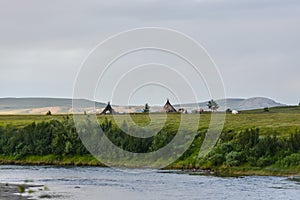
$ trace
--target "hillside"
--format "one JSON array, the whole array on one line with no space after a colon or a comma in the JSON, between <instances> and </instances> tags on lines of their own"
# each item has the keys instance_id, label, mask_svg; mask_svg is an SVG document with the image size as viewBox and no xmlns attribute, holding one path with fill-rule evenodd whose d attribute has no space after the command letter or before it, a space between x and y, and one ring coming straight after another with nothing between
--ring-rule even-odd
<instances>
[{"instance_id":1,"label":"hillside","mask_svg":"<svg viewBox=\"0 0 300 200\"><path fill-rule=\"evenodd\" d=\"M238 98L232 98L216 100L219 106L219 110L225 110L228 108L236 110L247 110L258 109L266 107L272 107L285 106L285 105L274 101L274 100L268 98L260 97L255 97L246 99ZM180 106L192 109L198 107L206 109L208 101L205 102L202 102L197 104L193 103L189 104L183 104ZM178 107L178 104L174 106Z\"/></svg>"},{"instance_id":2,"label":"hillside","mask_svg":"<svg viewBox=\"0 0 300 200\"><path fill-rule=\"evenodd\" d=\"M73 113L72 106L72 99L60 98L0 98L0 114L44 114L49 110L53 113ZM239 110L247 110L258 109L266 107L273 107L284 106L284 104L278 103L271 99L260 97L246 99L234 98L216 100L219 106L219 110L222 111L226 110L227 108ZM94 102L88 100L80 99L76 102L88 112L101 112L106 105L106 103L96 102L95 105L96 109L90 105L94 105ZM195 103L176 105L173 106L177 108L182 107L188 110L189 112L198 108L202 108L207 109L207 101L205 102ZM142 112L143 105L139 106L119 106L113 105L114 109L118 112ZM158 112L162 111L162 107L165 102L162 102L162 106L150 106L151 112Z\"/></svg>"},{"instance_id":3,"label":"hillside","mask_svg":"<svg viewBox=\"0 0 300 200\"><path fill-rule=\"evenodd\" d=\"M5 114L5 113L10 114L39 114L47 112L49 109L53 113L68 113L72 112L72 99L60 98L0 98L0 113ZM80 99L76 101L81 105L81 107L89 109L89 110L94 108L88 108L93 102L88 100ZM96 107L102 108L107 104L97 102L95 104Z\"/></svg>"}]
</instances>

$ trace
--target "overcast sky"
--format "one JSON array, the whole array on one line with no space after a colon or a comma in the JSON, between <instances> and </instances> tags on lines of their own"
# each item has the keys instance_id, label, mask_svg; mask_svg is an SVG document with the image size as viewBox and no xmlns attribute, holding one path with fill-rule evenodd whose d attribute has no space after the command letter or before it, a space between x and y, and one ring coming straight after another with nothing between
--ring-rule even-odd
<instances>
[{"instance_id":1,"label":"overcast sky","mask_svg":"<svg viewBox=\"0 0 300 200\"><path fill-rule=\"evenodd\" d=\"M100 42L112 35L129 29L141 27L164 27L180 31L192 37L204 46L217 65L224 81L227 97L240 97L244 98L262 96L271 98L282 103L291 104L298 104L300 98L300 0L193 0L188 1L176 0L133 0L129 1L123 0L96 1L88 0L81 1L67 0L0 0L0 97L72 97L73 87L76 76L81 64L90 51ZM107 101L109 97L97 94L97 98L101 101ZM162 96L158 91L158 96ZM206 96L201 100L206 100ZM134 103L142 103L138 101Z\"/></svg>"}]
</instances>

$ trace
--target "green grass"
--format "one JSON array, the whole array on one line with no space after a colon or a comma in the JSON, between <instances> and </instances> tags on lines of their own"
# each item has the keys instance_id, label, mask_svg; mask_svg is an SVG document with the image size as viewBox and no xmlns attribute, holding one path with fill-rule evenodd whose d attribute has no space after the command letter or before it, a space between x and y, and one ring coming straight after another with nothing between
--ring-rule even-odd
<instances>
[{"instance_id":1,"label":"green grass","mask_svg":"<svg viewBox=\"0 0 300 200\"><path fill-rule=\"evenodd\" d=\"M298 113L300 112L300 106L282 106L278 107L274 107L270 108L269 109L269 113ZM255 110L241 111L244 113L250 113L255 114L268 113L268 112L264 112L264 110L262 109L253 109Z\"/></svg>"},{"instance_id":2,"label":"green grass","mask_svg":"<svg viewBox=\"0 0 300 200\"><path fill-rule=\"evenodd\" d=\"M255 127L260 129L260 133L263 135L272 131L278 132L279 136L287 136L291 133L294 133L296 129L300 129L300 107L299 106L295 107L284 107L270 108L270 112L264 112L263 109L258 110L244 111L239 114L235 115L231 114L226 114L226 118L224 126L224 131L232 130L236 131L241 131L246 129ZM170 114L168 116L171 120L168 120L169 125L176 124L180 122L180 116L186 119L186 121L193 121L192 119L198 116L197 114L180 115L176 114ZM209 113L200 114L199 129L204 130L208 128L211 117ZM145 124L146 117L140 114L131 115L132 121L136 122L139 126ZM164 115L158 114L153 114L154 121L152 127L154 128L158 127L160 122L164 120ZM125 116L120 115L118 116L114 116L115 120L121 122L125 120L127 121ZM98 116L99 121L104 120L104 116ZM183 125L188 128L191 124L187 123ZM113 119L113 116L105 116L109 119ZM131 122L127 124L132 125ZM218 113L215 114L218 115Z\"/></svg>"},{"instance_id":3,"label":"green grass","mask_svg":"<svg viewBox=\"0 0 300 200\"><path fill-rule=\"evenodd\" d=\"M36 122L49 121L52 119L62 119L64 115L54 115L50 116L42 115L0 115L0 127L3 126L11 125L19 128L23 127L32 123L32 122Z\"/></svg>"},{"instance_id":4,"label":"green grass","mask_svg":"<svg viewBox=\"0 0 300 200\"><path fill-rule=\"evenodd\" d=\"M269 112L264 112L263 109L244 111L236 115L230 114L226 114L226 118L224 126L224 131L228 132L232 131L236 133L249 128L259 128L260 132L260 135L264 136L266 134L275 133L280 137L287 137L292 133L300 129L300 106L290 106L286 107L282 107L270 108ZM169 115L161 114L130 114L129 116L123 115L98 115L97 118L100 123L107 119L112 121L115 124L121 125L125 120L129 127L135 125L142 127L148 126L152 129L160 129L163 125L167 126L169 130L175 130L182 119L186 122L182 125L187 130L192 129L193 121L199 117L199 114L167 114ZM21 159L18 159L12 156L0 156L0 164L18 164L57 165L79 165L104 166L91 155L63 157L54 155L40 156L27 156ZM295 168L280 168L275 165L262 169L245 165L243 166L228 168L224 166L218 167L217 170L233 174L252 174L263 175L300 174L300 166ZM43 115L0 115L0 127L10 126L10 125L21 128L33 122L37 123L54 119L62 120L64 115L53 115L49 116ZM207 130L211 119L211 113L205 113L200 115L198 129L203 130ZM190 169L193 165L192 163L194 158L189 157L188 159L176 162L171 165L171 168L182 168L182 165ZM220 115L220 113L215 113L215 115ZM167 124L164 124L167 118ZM72 118L72 115L67 115Z\"/></svg>"},{"instance_id":5,"label":"green grass","mask_svg":"<svg viewBox=\"0 0 300 200\"><path fill-rule=\"evenodd\" d=\"M285 136L296 129L300 129L300 106L290 106L288 107L280 107L270 108L270 112L264 112L263 109L246 111L242 111L241 113L236 115L226 114L226 118L224 128L224 130L232 130L237 131L255 127L259 128L262 134L270 130L274 130L278 132L280 136ZM97 115L99 122L103 122L107 118L120 124L124 121L126 121L130 127L134 123L141 127L149 125L152 128L159 128L166 118L166 115L162 114L151 114L152 121L147 114L131 114L130 117L123 115ZM56 119L61 120L64 115L53 115L49 116L43 115L0 115L0 127L3 126L12 125L18 127L23 127L33 122L37 122L48 121L52 119ZM171 128L171 125L180 123L181 117L188 121L192 122L194 118L199 116L199 115L195 114L182 115L178 114L168 114L168 124ZM208 112L200 115L199 128L200 129L206 129L208 128L211 116ZM187 123L183 125L188 128L191 124Z\"/></svg>"},{"instance_id":6,"label":"green grass","mask_svg":"<svg viewBox=\"0 0 300 200\"><path fill-rule=\"evenodd\" d=\"M76 155L72 156L66 156L64 157L55 155L37 156L24 156L26 157L20 159L13 156L8 156L0 155L0 164L6 164L27 165L52 165L67 166L71 165L72 166L100 166L104 167L104 165L97 160L97 159L90 155L86 155L80 156Z\"/></svg>"}]
</instances>

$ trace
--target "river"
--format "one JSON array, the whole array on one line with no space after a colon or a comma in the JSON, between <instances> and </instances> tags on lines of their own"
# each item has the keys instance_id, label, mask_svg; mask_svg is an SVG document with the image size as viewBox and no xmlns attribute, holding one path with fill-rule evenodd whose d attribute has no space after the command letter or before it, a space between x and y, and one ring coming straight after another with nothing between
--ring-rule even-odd
<instances>
[{"instance_id":1,"label":"river","mask_svg":"<svg viewBox=\"0 0 300 200\"><path fill-rule=\"evenodd\" d=\"M4 165L0 167L0 183L24 183L24 181L34 184L39 184L46 185L49 190L45 191L38 191L32 194L35 199L46 193L51 196L51 199L82 200L96 200L100 199L117 200L123 200L127 199L133 200L138 199L147 200L174 199L178 200L215 199L236 199L240 200L253 199L300 199L300 183L296 181L291 180L287 177L260 176L228 177L204 176L173 173L167 173L160 171L140 171L134 170L122 171L110 168L92 167L62 167L40 166L10 166Z\"/></svg>"}]
</instances>

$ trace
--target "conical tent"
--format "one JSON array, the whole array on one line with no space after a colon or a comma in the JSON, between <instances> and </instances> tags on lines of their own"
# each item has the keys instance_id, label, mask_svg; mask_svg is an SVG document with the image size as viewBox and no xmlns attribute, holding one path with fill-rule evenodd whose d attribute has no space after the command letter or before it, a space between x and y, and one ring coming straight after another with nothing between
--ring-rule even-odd
<instances>
[{"instance_id":1,"label":"conical tent","mask_svg":"<svg viewBox=\"0 0 300 200\"><path fill-rule=\"evenodd\" d=\"M165 105L164 104L164 109L167 113L172 112L177 112L177 110L173 107L169 101L169 99L167 99L167 101Z\"/></svg>"},{"instance_id":2,"label":"conical tent","mask_svg":"<svg viewBox=\"0 0 300 200\"><path fill-rule=\"evenodd\" d=\"M103 114L107 114L108 111L110 114L115 114L116 113L112 107L111 106L109 101L107 105L105 108L100 114L102 115Z\"/></svg>"}]
</instances>

